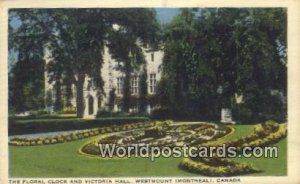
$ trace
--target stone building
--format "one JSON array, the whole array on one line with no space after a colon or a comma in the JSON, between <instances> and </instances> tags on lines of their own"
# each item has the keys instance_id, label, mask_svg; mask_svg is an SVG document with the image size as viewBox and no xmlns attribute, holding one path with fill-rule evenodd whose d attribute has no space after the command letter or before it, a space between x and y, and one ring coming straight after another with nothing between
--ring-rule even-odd
<instances>
[{"instance_id":1,"label":"stone building","mask_svg":"<svg viewBox=\"0 0 300 184\"><path fill-rule=\"evenodd\" d=\"M84 118L92 118L96 117L97 112L104 110L108 110L109 94L114 87L116 95L116 102L113 108L113 111L121 111L120 99L122 98L123 92L123 80L125 74L117 69L117 67L120 63L116 62L111 56L109 52L107 47L105 47L103 52L103 64L101 69L100 67L102 78L104 82L103 90L105 95L99 96L91 78L87 76L85 77L84 88ZM163 50L154 50L143 48L143 52L146 60L145 66L147 70L147 85L148 95L154 95L156 90L156 83L160 80L161 76L161 67L163 56ZM135 70L131 76L131 80L130 84L132 97L138 97L140 88L139 87L140 83L139 82L141 74L141 70ZM45 97L50 94L53 102L55 101L56 96L54 86L55 82L49 83L48 78L47 72L45 72ZM73 84L72 89L73 96L71 100L71 103L74 109L76 109L76 89ZM137 102L133 102L130 109L130 112L138 112L138 106ZM45 57L46 63L48 63L50 54L46 49L45 53ZM53 104L46 104L46 109L49 111L53 111ZM151 114L150 113L153 108L153 105L147 104L147 113ZM65 97L64 86L62 88L62 99L66 98ZM144 68L142 66L138 68Z\"/></svg>"}]
</instances>

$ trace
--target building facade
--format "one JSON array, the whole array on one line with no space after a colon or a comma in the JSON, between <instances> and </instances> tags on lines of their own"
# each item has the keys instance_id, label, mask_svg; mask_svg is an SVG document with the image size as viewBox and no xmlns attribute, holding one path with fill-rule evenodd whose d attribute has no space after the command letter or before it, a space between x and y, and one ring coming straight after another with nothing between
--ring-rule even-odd
<instances>
[{"instance_id":1,"label":"building facade","mask_svg":"<svg viewBox=\"0 0 300 184\"><path fill-rule=\"evenodd\" d=\"M104 89L104 95L99 95L98 91L93 83L94 80L88 76L85 77L84 88L83 92L84 96L84 118L95 118L98 112L109 109L109 95L112 89L115 89L116 100L114 104L113 111L121 111L120 99L122 99L123 94L124 78L125 74L118 69L119 63L111 57L107 47L105 47L103 51L103 63L102 68L98 68L101 70L101 76L104 82L103 91ZM145 57L145 66L141 66L133 71L131 75L130 88L131 96L136 99L139 95L140 86L140 81L143 67L146 67L147 75L147 82L146 80L148 96L154 95L156 90L156 86L161 77L161 66L163 58L163 50L155 50L143 48L143 52ZM45 97L52 98L51 101L54 102L56 97L56 92L54 87L56 82L49 82L47 72L45 72ZM76 88L74 84L72 86L72 91L73 95L71 101L71 106L76 110ZM131 112L138 112L139 108L138 103L133 101L129 110ZM53 103L45 103L47 111L53 111ZM151 114L150 113L154 106L149 103L147 106L147 113ZM46 64L48 64L50 52L45 51L45 56ZM65 99L64 87L62 87L62 99Z\"/></svg>"}]
</instances>

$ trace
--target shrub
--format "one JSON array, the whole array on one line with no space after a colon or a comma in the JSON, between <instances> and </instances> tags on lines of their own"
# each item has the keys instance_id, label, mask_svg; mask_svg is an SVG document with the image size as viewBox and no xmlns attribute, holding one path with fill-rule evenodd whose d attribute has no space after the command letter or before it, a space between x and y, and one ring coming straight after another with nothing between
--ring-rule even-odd
<instances>
[{"instance_id":1,"label":"shrub","mask_svg":"<svg viewBox=\"0 0 300 184\"><path fill-rule=\"evenodd\" d=\"M148 124L150 125L143 125L146 123L136 123L134 127L130 124L120 125L113 125L108 127L100 128L89 129L74 133L72 133L64 135L58 135L54 137L39 138L35 139L14 138L9 141L9 144L18 146L25 145L25 146L36 145L39 140L39 145L44 144L49 144L62 143L68 141L76 140L89 137L92 136L98 135L101 133L108 133L112 132L112 130L116 131L125 130L130 130L133 128L154 126L156 124L154 123Z\"/></svg>"},{"instance_id":2,"label":"shrub","mask_svg":"<svg viewBox=\"0 0 300 184\"><path fill-rule=\"evenodd\" d=\"M241 122L246 123L250 123L254 121L253 119L252 121L252 111L247 107L243 104L233 104L232 109L232 115L233 119L237 121L238 123Z\"/></svg>"},{"instance_id":3,"label":"shrub","mask_svg":"<svg viewBox=\"0 0 300 184\"><path fill-rule=\"evenodd\" d=\"M78 140L79 139L77 135L75 134L71 134L72 141L73 140Z\"/></svg>"},{"instance_id":4,"label":"shrub","mask_svg":"<svg viewBox=\"0 0 300 184\"><path fill-rule=\"evenodd\" d=\"M93 146L95 145L91 143L89 144L85 144L87 145L83 146L81 150L82 152L94 155L98 155L99 153L99 148L97 146Z\"/></svg>"},{"instance_id":5,"label":"shrub","mask_svg":"<svg viewBox=\"0 0 300 184\"><path fill-rule=\"evenodd\" d=\"M106 129L106 133L111 133L113 131L111 127L106 127L105 131Z\"/></svg>"},{"instance_id":6,"label":"shrub","mask_svg":"<svg viewBox=\"0 0 300 184\"><path fill-rule=\"evenodd\" d=\"M65 140L63 136L57 136L57 142L61 143L65 142Z\"/></svg>"},{"instance_id":7,"label":"shrub","mask_svg":"<svg viewBox=\"0 0 300 184\"><path fill-rule=\"evenodd\" d=\"M164 120L169 119L173 117L173 113L171 109L166 107L162 107L160 108L154 109L151 113L151 117L150 115L151 119L153 119Z\"/></svg>"},{"instance_id":8,"label":"shrub","mask_svg":"<svg viewBox=\"0 0 300 184\"><path fill-rule=\"evenodd\" d=\"M106 133L106 131L103 127L101 130L100 128L100 133L103 133L101 134Z\"/></svg>"},{"instance_id":9,"label":"shrub","mask_svg":"<svg viewBox=\"0 0 300 184\"><path fill-rule=\"evenodd\" d=\"M76 114L76 107L72 106L67 106L69 107L64 107L63 110L58 112L58 114Z\"/></svg>"},{"instance_id":10,"label":"shrub","mask_svg":"<svg viewBox=\"0 0 300 184\"><path fill-rule=\"evenodd\" d=\"M118 127L114 127L113 130L115 132L119 132L120 130L120 128Z\"/></svg>"},{"instance_id":11,"label":"shrub","mask_svg":"<svg viewBox=\"0 0 300 184\"><path fill-rule=\"evenodd\" d=\"M50 140L48 139L44 139L43 142L45 144L50 144Z\"/></svg>"},{"instance_id":12,"label":"shrub","mask_svg":"<svg viewBox=\"0 0 300 184\"><path fill-rule=\"evenodd\" d=\"M115 117L113 118L117 117L121 118L126 117L143 117L148 118L148 114L144 113L127 113L119 111L115 112L117 111L102 110L100 111L98 111L96 117L99 118Z\"/></svg>"},{"instance_id":13,"label":"shrub","mask_svg":"<svg viewBox=\"0 0 300 184\"><path fill-rule=\"evenodd\" d=\"M117 112L106 110L101 110L99 111L98 111L96 116L97 118L100 117L127 117L128 115L127 113L118 111Z\"/></svg>"},{"instance_id":14,"label":"shrub","mask_svg":"<svg viewBox=\"0 0 300 184\"><path fill-rule=\"evenodd\" d=\"M109 126L114 125L123 125L127 123L134 124L140 122L145 122L149 120L149 118L141 117L125 117L121 118L110 118L88 119L71 118L57 119L36 119L24 120L12 118L9 118L9 135L19 134L23 134L36 133L56 131L79 130Z\"/></svg>"},{"instance_id":15,"label":"shrub","mask_svg":"<svg viewBox=\"0 0 300 184\"><path fill-rule=\"evenodd\" d=\"M52 138L50 142L52 143L50 144L54 144L57 143L57 139L56 138Z\"/></svg>"},{"instance_id":16,"label":"shrub","mask_svg":"<svg viewBox=\"0 0 300 184\"><path fill-rule=\"evenodd\" d=\"M72 137L69 135L65 135L64 138L64 140L68 141L72 141Z\"/></svg>"},{"instance_id":17,"label":"shrub","mask_svg":"<svg viewBox=\"0 0 300 184\"><path fill-rule=\"evenodd\" d=\"M99 134L99 130L97 129L95 130L93 130L94 135L98 135Z\"/></svg>"}]
</instances>

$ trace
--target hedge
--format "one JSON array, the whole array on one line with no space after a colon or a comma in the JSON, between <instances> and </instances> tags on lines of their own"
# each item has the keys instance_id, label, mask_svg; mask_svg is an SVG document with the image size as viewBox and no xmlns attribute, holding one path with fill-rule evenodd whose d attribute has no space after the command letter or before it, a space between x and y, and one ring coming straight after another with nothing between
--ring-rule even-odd
<instances>
[{"instance_id":1,"label":"hedge","mask_svg":"<svg viewBox=\"0 0 300 184\"><path fill-rule=\"evenodd\" d=\"M130 123L144 122L150 119L143 117L124 117L122 118L108 118L86 119L72 118L62 119L42 119L20 120L16 120L12 118L9 119L9 135L15 135L35 133L51 132L56 131L79 130L92 128L105 126L114 124L115 125Z\"/></svg>"},{"instance_id":2,"label":"hedge","mask_svg":"<svg viewBox=\"0 0 300 184\"><path fill-rule=\"evenodd\" d=\"M29 139L25 138L19 138L17 137L10 140L9 143L10 145L19 146L32 146L48 144L53 144L67 142L74 141L76 140L98 135L108 133L131 130L141 128L146 128L155 126L157 124L154 122L150 122L146 123L142 122L138 122L140 123L131 124L115 125L99 128L88 129L70 133L52 136L45 137L41 137Z\"/></svg>"},{"instance_id":3,"label":"hedge","mask_svg":"<svg viewBox=\"0 0 300 184\"><path fill-rule=\"evenodd\" d=\"M100 110L102 111L98 111L96 117L99 118L104 118L117 117L121 118L125 117L129 118L127 117L143 117L148 118L149 116L149 114L145 113L141 113L137 112L133 113L129 113L118 111L114 111Z\"/></svg>"},{"instance_id":4,"label":"hedge","mask_svg":"<svg viewBox=\"0 0 300 184\"><path fill-rule=\"evenodd\" d=\"M69 114L69 116L64 116L60 114L38 114L40 115L30 114L32 115L24 116L10 116L9 119L18 120L29 120L44 119L42 120L47 119L72 119L76 118L76 115L74 114Z\"/></svg>"}]
</instances>

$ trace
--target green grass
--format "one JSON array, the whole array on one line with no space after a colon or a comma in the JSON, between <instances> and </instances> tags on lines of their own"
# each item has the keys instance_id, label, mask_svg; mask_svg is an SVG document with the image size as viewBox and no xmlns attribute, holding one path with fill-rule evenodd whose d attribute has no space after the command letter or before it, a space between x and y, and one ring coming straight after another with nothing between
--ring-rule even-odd
<instances>
[{"instance_id":1,"label":"green grass","mask_svg":"<svg viewBox=\"0 0 300 184\"><path fill-rule=\"evenodd\" d=\"M153 162L147 158L112 159L103 159L87 157L78 153L79 146L94 138L90 138L67 143L51 145L39 146L23 147L9 146L9 171L11 177L104 177L127 176L195 176L197 175L179 169L178 165L183 158L158 158ZM247 158L237 159L237 160L250 162L260 169L265 170L264 172L255 174L253 175L286 175L286 143L286 139L285 139L276 144L279 148L279 158ZM218 141L233 139L250 133L254 130L252 125L235 125L236 132L221 139Z\"/></svg>"},{"instance_id":2,"label":"green grass","mask_svg":"<svg viewBox=\"0 0 300 184\"><path fill-rule=\"evenodd\" d=\"M171 159L158 158L153 163L150 159L144 158L120 159L110 159L112 160L93 158L78 154L78 148L87 141L87 139L83 140L60 144L43 146L25 147L20 147L10 146L9 150L10 154L10 175L14 177L65 177L96 176L100 177L119 176L157 176L155 175L164 176L191 176L192 174L178 169L178 165L181 160L180 158L169 158Z\"/></svg>"},{"instance_id":3,"label":"green grass","mask_svg":"<svg viewBox=\"0 0 300 184\"><path fill-rule=\"evenodd\" d=\"M250 163L255 167L258 169L263 171L263 172L252 174L250 175L257 176L264 176L268 175L277 176L282 176L287 175L287 138L285 138L279 142L275 144L269 146L276 146L278 149L278 158L256 158L252 157L248 158L234 158L233 160L241 162L246 162ZM217 140L219 142L223 142L240 138L241 137L249 134L253 132L254 126L255 125L236 125L233 127L237 130L234 133L224 137Z\"/></svg>"},{"instance_id":4,"label":"green grass","mask_svg":"<svg viewBox=\"0 0 300 184\"><path fill-rule=\"evenodd\" d=\"M285 137L284 139L277 143L271 146L276 146L278 149L278 158L256 158L252 157L248 158L236 158L232 159L241 162L247 162L253 164L253 166L260 170L264 171L262 172L251 175L266 176L266 175L279 176L286 176L287 174L287 140Z\"/></svg>"},{"instance_id":5,"label":"green grass","mask_svg":"<svg viewBox=\"0 0 300 184\"><path fill-rule=\"evenodd\" d=\"M254 130L254 125L235 125L233 126L235 130L231 133L214 141L208 143L211 144L219 144L223 143L227 141L234 140L240 138L253 132Z\"/></svg>"}]
</instances>

